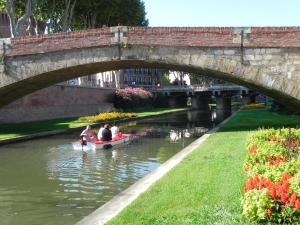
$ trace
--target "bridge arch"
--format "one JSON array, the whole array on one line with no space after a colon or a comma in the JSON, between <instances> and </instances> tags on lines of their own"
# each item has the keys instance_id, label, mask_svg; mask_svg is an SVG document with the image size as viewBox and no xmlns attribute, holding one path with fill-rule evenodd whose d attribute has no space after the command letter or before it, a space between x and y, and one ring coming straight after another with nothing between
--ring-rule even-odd
<instances>
[{"instance_id":1,"label":"bridge arch","mask_svg":"<svg viewBox=\"0 0 300 225\"><path fill-rule=\"evenodd\" d=\"M300 28L283 29L277 28L236 29L232 28L138 28L117 27L119 28L106 28L95 30L34 38L26 38L14 39L4 54L3 66L5 70L1 73L0 96L6 96L0 99L0 106L7 104L14 100L39 89L74 78L98 72L136 67L163 68L194 73L214 77L245 86L274 98L299 110L300 107ZM287 45L285 41L291 34L294 38ZM120 30L125 33L121 36L112 37L112 34L120 34ZM244 32L238 33L242 30L249 33L244 37Z\"/></svg>"}]
</instances>

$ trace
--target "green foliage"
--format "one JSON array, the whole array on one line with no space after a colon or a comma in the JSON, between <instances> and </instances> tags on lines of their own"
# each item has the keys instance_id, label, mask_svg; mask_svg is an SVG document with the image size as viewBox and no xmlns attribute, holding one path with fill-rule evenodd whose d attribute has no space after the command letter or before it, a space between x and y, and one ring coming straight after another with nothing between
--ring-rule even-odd
<instances>
[{"instance_id":1,"label":"green foliage","mask_svg":"<svg viewBox=\"0 0 300 225\"><path fill-rule=\"evenodd\" d=\"M25 12L25 8L27 0L13 0L15 8L15 13L17 17L18 17L22 16ZM1 11L6 11L6 0L0 0L0 7Z\"/></svg>"},{"instance_id":2,"label":"green foliage","mask_svg":"<svg viewBox=\"0 0 300 225\"><path fill-rule=\"evenodd\" d=\"M5 11L5 6L6 0L0 0L0 9L2 12Z\"/></svg>"},{"instance_id":3,"label":"green foliage","mask_svg":"<svg viewBox=\"0 0 300 225\"><path fill-rule=\"evenodd\" d=\"M250 136L246 144L248 152L244 165L244 170L248 176L244 188L245 193L242 199L243 209L243 213L247 219L254 221L266 221L283 223L292 223L298 220L300 213L300 178L299 174L300 166L300 129L289 128L290 129L276 129L260 130ZM271 202L266 201L266 196L273 201ZM255 203L251 203L251 198ZM263 196L262 191L266 192ZM263 204L260 204L262 200Z\"/></svg>"},{"instance_id":4,"label":"green foliage","mask_svg":"<svg viewBox=\"0 0 300 225\"><path fill-rule=\"evenodd\" d=\"M288 154L288 150L282 146L274 142L258 142L255 144L251 145L253 149L254 146L255 148L256 146L257 150L256 154L248 154L246 159L248 167L249 166L254 166L257 164L259 164L268 162L269 158L283 155L284 156Z\"/></svg>"},{"instance_id":5,"label":"green foliage","mask_svg":"<svg viewBox=\"0 0 300 225\"><path fill-rule=\"evenodd\" d=\"M265 163L259 163L252 167L248 167L246 173L248 177L254 176L258 174L275 182L280 180L284 172L287 172L292 175L296 174L299 170L300 166L300 157L296 159L293 159L287 162L283 162L276 166L270 166L269 162Z\"/></svg>"},{"instance_id":6,"label":"green foliage","mask_svg":"<svg viewBox=\"0 0 300 225\"><path fill-rule=\"evenodd\" d=\"M98 28L104 25L109 26L115 26L119 24L130 26L148 26L148 21L146 15L144 2L140 0L96 0L74 0L37 0L34 12L34 16L37 20L46 22L48 28L47 33L53 33L72 30L72 31L90 28ZM14 13L16 18L20 18L24 13L27 0L12 0L14 3ZM6 7L6 0L0 0L0 9L5 11ZM72 10L72 6L74 4L74 10Z\"/></svg>"},{"instance_id":7,"label":"green foliage","mask_svg":"<svg viewBox=\"0 0 300 225\"><path fill-rule=\"evenodd\" d=\"M276 101L277 100L273 100L271 104L271 111L279 113L288 115L297 114L299 115L300 111L296 111L296 110L285 105L281 103Z\"/></svg>"},{"instance_id":8,"label":"green foliage","mask_svg":"<svg viewBox=\"0 0 300 225\"><path fill-rule=\"evenodd\" d=\"M246 192L242 200L243 208L243 214L247 219L255 221L262 221L267 219L267 210L273 207L275 205L274 204L268 193L267 189L259 190L254 190L256 189Z\"/></svg>"},{"instance_id":9,"label":"green foliage","mask_svg":"<svg viewBox=\"0 0 300 225\"><path fill-rule=\"evenodd\" d=\"M300 196L300 174L299 170L300 166L299 163L297 169L298 169L298 173L297 174L296 173L294 177L289 180L289 182L291 186L291 188L294 192L299 193L299 198ZM299 159L298 161L300 161Z\"/></svg>"},{"instance_id":10,"label":"green foliage","mask_svg":"<svg viewBox=\"0 0 300 225\"><path fill-rule=\"evenodd\" d=\"M140 0L100 0L96 1L92 0L79 0L78 4L75 9L75 14L73 22L73 29L78 30L89 28L96 28L104 26L115 26L119 24L126 26L148 26L148 21L146 17L144 2Z\"/></svg>"},{"instance_id":11,"label":"green foliage","mask_svg":"<svg viewBox=\"0 0 300 225\"><path fill-rule=\"evenodd\" d=\"M164 73L161 80L161 84L162 86L166 86L170 85L169 74L168 73Z\"/></svg>"}]
</instances>

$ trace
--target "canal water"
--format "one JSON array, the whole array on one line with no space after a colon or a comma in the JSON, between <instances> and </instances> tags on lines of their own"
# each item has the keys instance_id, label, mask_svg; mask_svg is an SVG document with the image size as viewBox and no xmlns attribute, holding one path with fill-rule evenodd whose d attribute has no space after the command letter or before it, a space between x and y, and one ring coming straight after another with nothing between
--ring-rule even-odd
<instances>
[{"instance_id":1,"label":"canal water","mask_svg":"<svg viewBox=\"0 0 300 225\"><path fill-rule=\"evenodd\" d=\"M139 137L126 145L116 146L111 150L102 150L82 152L73 150L71 143L77 140L79 132L63 134L0 147L0 225L14 225L18 224L27 225L72 225L87 215L138 180L156 168L215 125L215 115L194 111L182 112L131 122L120 124L121 132L126 133L135 133Z\"/></svg>"}]
</instances>

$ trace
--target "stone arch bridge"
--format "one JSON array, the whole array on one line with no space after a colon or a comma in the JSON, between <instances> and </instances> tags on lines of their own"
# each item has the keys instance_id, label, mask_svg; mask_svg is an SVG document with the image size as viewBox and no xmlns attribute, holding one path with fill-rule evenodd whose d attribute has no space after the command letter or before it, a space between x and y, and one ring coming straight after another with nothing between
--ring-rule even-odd
<instances>
[{"instance_id":1,"label":"stone arch bridge","mask_svg":"<svg viewBox=\"0 0 300 225\"><path fill-rule=\"evenodd\" d=\"M245 86L260 92L276 99L295 108L300 110L300 31L299 27L221 28L212 28L208 27L198 28L166 28L130 27L118 26L77 32L63 33L30 37L22 37L11 39L2 39L0 50L1 57L0 66L0 106L5 105L25 95L42 88L77 77L104 71L135 67L146 67L165 68L210 76Z\"/></svg>"}]
</instances>

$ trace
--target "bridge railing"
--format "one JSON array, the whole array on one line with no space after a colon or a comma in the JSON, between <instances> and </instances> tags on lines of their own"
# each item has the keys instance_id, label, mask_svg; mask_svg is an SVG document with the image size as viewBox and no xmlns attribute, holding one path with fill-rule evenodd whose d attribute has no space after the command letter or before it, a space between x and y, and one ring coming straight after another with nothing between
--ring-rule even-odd
<instances>
[{"instance_id":1,"label":"bridge railing","mask_svg":"<svg viewBox=\"0 0 300 225\"><path fill-rule=\"evenodd\" d=\"M169 86L157 87L151 90L159 92L164 91L183 91L181 92L190 91L195 92L208 91L212 91L216 90L220 91L224 91L229 90L227 91L234 90L248 90L248 89L242 86L229 84L223 85L224 84L219 85L196 85L176 86Z\"/></svg>"}]
</instances>

